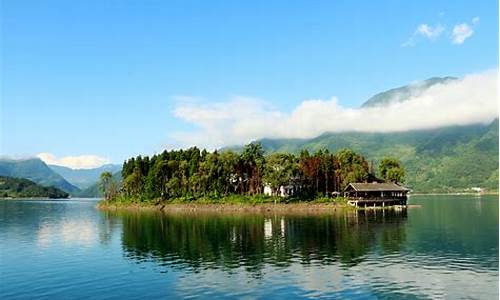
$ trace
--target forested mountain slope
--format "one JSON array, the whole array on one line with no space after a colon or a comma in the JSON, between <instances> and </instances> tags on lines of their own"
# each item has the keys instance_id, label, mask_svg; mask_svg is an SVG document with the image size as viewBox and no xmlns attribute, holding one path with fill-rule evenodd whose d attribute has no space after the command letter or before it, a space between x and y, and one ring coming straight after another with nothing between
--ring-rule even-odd
<instances>
[{"instance_id":1,"label":"forested mountain slope","mask_svg":"<svg viewBox=\"0 0 500 300\"><path fill-rule=\"evenodd\" d=\"M78 192L79 188L71 184L60 175L47 166L43 161L37 158L31 159L16 160L8 159L0 159L0 176L5 176L19 178L24 178L46 187L53 186L71 194Z\"/></svg>"},{"instance_id":2,"label":"forested mountain slope","mask_svg":"<svg viewBox=\"0 0 500 300\"><path fill-rule=\"evenodd\" d=\"M264 139L260 140L266 152L284 152L297 153L304 149L315 151L322 149L328 149L333 152L343 148L350 148L362 154L368 159L378 162L382 158L386 156L394 156L402 161L407 171L406 182L408 186L419 192L443 192L460 191L474 186L485 187L491 190L498 188L498 164L499 160L498 145L498 118L489 124L479 124L464 126L453 126L435 129L384 133L350 132L336 133L327 133L313 139Z\"/></svg>"}]
</instances>

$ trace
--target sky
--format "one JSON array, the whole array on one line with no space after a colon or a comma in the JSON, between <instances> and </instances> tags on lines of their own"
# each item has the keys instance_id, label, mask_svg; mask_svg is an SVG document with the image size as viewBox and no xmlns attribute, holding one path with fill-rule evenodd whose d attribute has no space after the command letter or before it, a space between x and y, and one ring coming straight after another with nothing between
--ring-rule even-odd
<instances>
[{"instance_id":1,"label":"sky","mask_svg":"<svg viewBox=\"0 0 500 300\"><path fill-rule=\"evenodd\" d=\"M498 115L497 91L498 47L498 1L188 1L42 1L2 0L1 5L1 128L1 155L20 158L37 156L50 163L79 168L93 167L106 163L120 163L132 155L151 154L167 149L195 145L212 149L228 145L245 143L260 137L311 137L326 131L357 130L391 131L488 121ZM451 85L438 86L403 105L382 110L361 110L358 106L378 92L435 76L454 76L461 79ZM401 120L401 110L414 115L410 120ZM443 109L449 114L426 114Z\"/></svg>"}]
</instances>

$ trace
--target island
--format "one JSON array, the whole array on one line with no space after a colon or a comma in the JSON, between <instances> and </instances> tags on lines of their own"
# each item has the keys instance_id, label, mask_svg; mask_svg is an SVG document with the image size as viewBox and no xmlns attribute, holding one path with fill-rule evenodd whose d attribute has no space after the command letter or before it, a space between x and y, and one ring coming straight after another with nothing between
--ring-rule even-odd
<instances>
[{"instance_id":1,"label":"island","mask_svg":"<svg viewBox=\"0 0 500 300\"><path fill-rule=\"evenodd\" d=\"M110 172L101 173L100 187L105 198L99 204L99 208L137 207L158 208L187 207L191 209L198 204L203 204L207 207L228 208L259 205L259 209L278 209L279 205L293 205L315 209L338 207L348 207L348 197L343 194L350 183L379 183L390 182L394 184L404 182L405 170L398 160L393 158L383 158L377 168L363 156L349 149L342 149L333 154L324 148L313 153L305 150L296 155L287 153L272 153L265 155L261 143L250 143L239 152L228 150L210 152L193 147L188 149L166 151L152 156L139 156L128 159L123 163L122 174L123 182L116 181Z\"/></svg>"}]
</instances>

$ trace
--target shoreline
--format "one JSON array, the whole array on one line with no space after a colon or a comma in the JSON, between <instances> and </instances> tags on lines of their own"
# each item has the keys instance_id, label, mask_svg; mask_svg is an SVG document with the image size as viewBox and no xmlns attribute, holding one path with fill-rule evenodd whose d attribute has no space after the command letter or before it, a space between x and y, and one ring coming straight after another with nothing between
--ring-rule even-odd
<instances>
[{"instance_id":1,"label":"shoreline","mask_svg":"<svg viewBox=\"0 0 500 300\"><path fill-rule=\"evenodd\" d=\"M260 203L254 204L248 203L224 203L220 204L206 203L175 203L147 204L129 203L131 204L111 203L107 203L101 202L97 204L97 209L109 211L155 211L167 213L256 213L262 214L271 213L301 213L316 214L333 213L338 211L351 210L355 209L347 204L327 203Z\"/></svg>"}]
</instances>

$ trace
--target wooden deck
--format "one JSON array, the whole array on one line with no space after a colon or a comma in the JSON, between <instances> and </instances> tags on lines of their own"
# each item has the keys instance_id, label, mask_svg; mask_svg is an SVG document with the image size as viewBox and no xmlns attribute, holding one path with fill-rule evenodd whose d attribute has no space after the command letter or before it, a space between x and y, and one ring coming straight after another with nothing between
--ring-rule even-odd
<instances>
[{"instance_id":1,"label":"wooden deck","mask_svg":"<svg viewBox=\"0 0 500 300\"><path fill-rule=\"evenodd\" d=\"M402 206L406 206L407 204L407 198L405 197L400 197L396 198L374 198L370 199L360 198L349 198L347 203L355 207L367 208L370 207L381 207Z\"/></svg>"}]
</instances>

